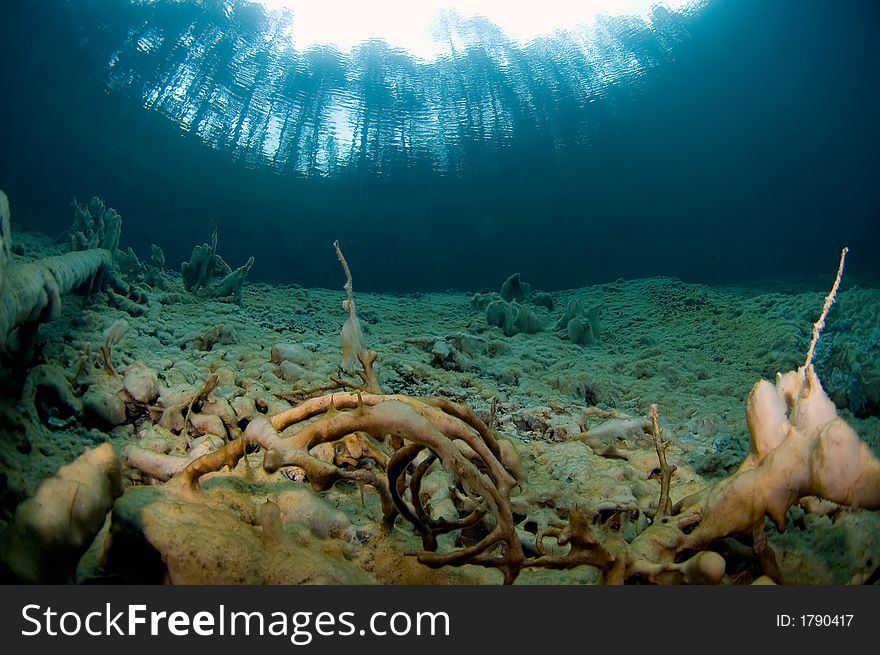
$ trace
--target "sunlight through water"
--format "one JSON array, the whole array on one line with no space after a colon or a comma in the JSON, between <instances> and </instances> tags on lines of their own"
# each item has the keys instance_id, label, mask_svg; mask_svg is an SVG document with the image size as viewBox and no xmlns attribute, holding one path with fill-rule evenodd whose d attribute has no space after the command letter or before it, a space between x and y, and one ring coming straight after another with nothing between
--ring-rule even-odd
<instances>
[{"instance_id":1,"label":"sunlight through water","mask_svg":"<svg viewBox=\"0 0 880 655\"><path fill-rule=\"evenodd\" d=\"M456 15L460 18L482 17L498 27L509 38L523 45L559 30L571 30L592 25L599 15L614 16L620 15L646 17L657 5L674 11L691 4L694 0L667 0L661 3L651 0L543 0L539 2L513 2L506 0L377 0L370 2L316 2L312 0L257 0L269 10L289 10L293 16L291 38L296 49L302 51L317 45L332 45L344 52L369 39L379 39L420 59L429 61L451 53L450 37L442 27L445 17Z\"/></svg>"}]
</instances>

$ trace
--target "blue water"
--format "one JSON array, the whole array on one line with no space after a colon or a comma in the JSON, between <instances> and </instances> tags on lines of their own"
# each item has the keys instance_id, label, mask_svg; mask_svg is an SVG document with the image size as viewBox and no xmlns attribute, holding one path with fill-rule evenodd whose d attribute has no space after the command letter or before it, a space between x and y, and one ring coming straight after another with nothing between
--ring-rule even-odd
<instances>
[{"instance_id":1,"label":"blue water","mask_svg":"<svg viewBox=\"0 0 880 655\"><path fill-rule=\"evenodd\" d=\"M146 258L151 242L161 246L174 269L219 225L219 249L231 263L257 258L249 279L336 288L339 270L330 243L341 240L364 292L496 288L513 271L547 290L661 274L706 283L825 275L833 268L841 245L850 245L849 280L880 281L877 174L880 138L875 112L880 97L878 7L875 2L716 0L680 14L659 9L647 19L608 18L599 23L586 54L563 34L521 47L486 23L461 22L448 28L469 35L468 47L432 64L375 41L348 53L325 48L304 52L291 48L277 22L242 2L4 2L0 22L2 85L0 183L11 199L16 223L55 234L71 224L70 200L100 195L124 217L123 244Z\"/></svg>"}]
</instances>

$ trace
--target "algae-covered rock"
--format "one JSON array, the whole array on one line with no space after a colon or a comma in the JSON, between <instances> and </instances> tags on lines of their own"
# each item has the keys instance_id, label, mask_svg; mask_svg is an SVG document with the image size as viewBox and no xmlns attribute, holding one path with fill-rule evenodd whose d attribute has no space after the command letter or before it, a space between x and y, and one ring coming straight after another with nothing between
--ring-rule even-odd
<instances>
[{"instance_id":1,"label":"algae-covered rock","mask_svg":"<svg viewBox=\"0 0 880 655\"><path fill-rule=\"evenodd\" d=\"M137 401L143 403L152 403L159 395L158 375L156 371L148 367L142 361L137 361L127 367L123 376L123 384L124 388L129 395Z\"/></svg>"},{"instance_id":2,"label":"algae-covered rock","mask_svg":"<svg viewBox=\"0 0 880 655\"><path fill-rule=\"evenodd\" d=\"M530 301L531 291L531 285L521 281L519 273L515 273L508 278L502 285L500 292L501 298L508 302L515 302L524 303Z\"/></svg>"},{"instance_id":3,"label":"algae-covered rock","mask_svg":"<svg viewBox=\"0 0 880 655\"><path fill-rule=\"evenodd\" d=\"M13 521L0 538L0 555L7 573L19 581L35 583L69 583L74 581L77 563L102 526L114 500L122 491L121 464L113 447L106 443L86 452L43 482L32 497L21 504L16 510Z\"/></svg>"},{"instance_id":4,"label":"algae-covered rock","mask_svg":"<svg viewBox=\"0 0 880 655\"><path fill-rule=\"evenodd\" d=\"M371 584L377 581L353 563L328 554L335 546L293 530L272 530L273 539L265 539L256 517L257 508L253 508L253 524L245 522L232 511L197 502L184 502L159 487L134 487L126 491L113 508L111 528L103 575L118 580L133 583L210 584Z\"/></svg>"},{"instance_id":5,"label":"algae-covered rock","mask_svg":"<svg viewBox=\"0 0 880 655\"><path fill-rule=\"evenodd\" d=\"M104 382L91 385L82 397L84 422L99 427L114 427L126 423L126 407L123 399L115 384Z\"/></svg>"},{"instance_id":6,"label":"algae-covered rock","mask_svg":"<svg viewBox=\"0 0 880 655\"><path fill-rule=\"evenodd\" d=\"M506 336L512 336L514 333L514 314L513 309L509 303L503 300L498 300L489 303L486 309L486 321L489 325L501 328Z\"/></svg>"},{"instance_id":7,"label":"algae-covered rock","mask_svg":"<svg viewBox=\"0 0 880 655\"><path fill-rule=\"evenodd\" d=\"M313 361L313 354L301 344L297 343L280 343L275 345L271 348L270 355L271 363L280 364L285 361L291 362L300 366L307 367L311 365Z\"/></svg>"}]
</instances>

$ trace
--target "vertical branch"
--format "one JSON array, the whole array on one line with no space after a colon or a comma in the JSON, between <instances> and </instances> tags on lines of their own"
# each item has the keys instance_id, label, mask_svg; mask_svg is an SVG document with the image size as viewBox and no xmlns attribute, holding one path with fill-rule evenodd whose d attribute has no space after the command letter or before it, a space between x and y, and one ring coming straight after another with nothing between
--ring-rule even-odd
<instances>
[{"instance_id":1,"label":"vertical branch","mask_svg":"<svg viewBox=\"0 0 880 655\"><path fill-rule=\"evenodd\" d=\"M656 404L652 404L650 408L652 427L652 435L660 466L660 496L657 511L654 520L667 516L671 513L672 506L669 494L672 475L677 467L674 465L670 466L667 461L666 456L666 449L669 443L662 440L662 428L660 427L658 411Z\"/></svg>"},{"instance_id":2,"label":"vertical branch","mask_svg":"<svg viewBox=\"0 0 880 655\"><path fill-rule=\"evenodd\" d=\"M348 313L348 318L343 326L340 336L342 348L342 369L349 374L356 372L358 360L366 350L366 344L357 316L353 298L352 279L349 267L336 240L333 245L346 276L345 288L347 292L347 298L343 303L343 307Z\"/></svg>"},{"instance_id":3,"label":"vertical branch","mask_svg":"<svg viewBox=\"0 0 880 655\"><path fill-rule=\"evenodd\" d=\"M352 277L347 263L343 255L339 245L339 241L335 240L333 244L336 254L343 268L346 278L345 289L347 293L346 309L352 316L355 312L353 297Z\"/></svg>"},{"instance_id":4,"label":"vertical branch","mask_svg":"<svg viewBox=\"0 0 880 655\"><path fill-rule=\"evenodd\" d=\"M844 267L845 258L848 251L848 247L844 247L841 252L839 266L835 280L831 290L826 297L820 317L814 325L813 328L812 338L804 366L805 371L811 366L815 351L821 332L824 327L827 315L835 299L841 280Z\"/></svg>"}]
</instances>

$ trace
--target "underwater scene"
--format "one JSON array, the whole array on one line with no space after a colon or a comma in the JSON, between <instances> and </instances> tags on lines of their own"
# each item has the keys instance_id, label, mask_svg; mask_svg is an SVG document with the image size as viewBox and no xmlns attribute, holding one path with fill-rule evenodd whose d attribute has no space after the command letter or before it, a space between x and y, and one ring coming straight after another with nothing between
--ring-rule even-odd
<instances>
[{"instance_id":1,"label":"underwater scene","mask_svg":"<svg viewBox=\"0 0 880 655\"><path fill-rule=\"evenodd\" d=\"M880 57L880 5L870 0L676 0L351 2L276 0L7 0L0 9L0 137L0 580L5 583L447 585L716 584L880 584Z\"/></svg>"}]
</instances>

